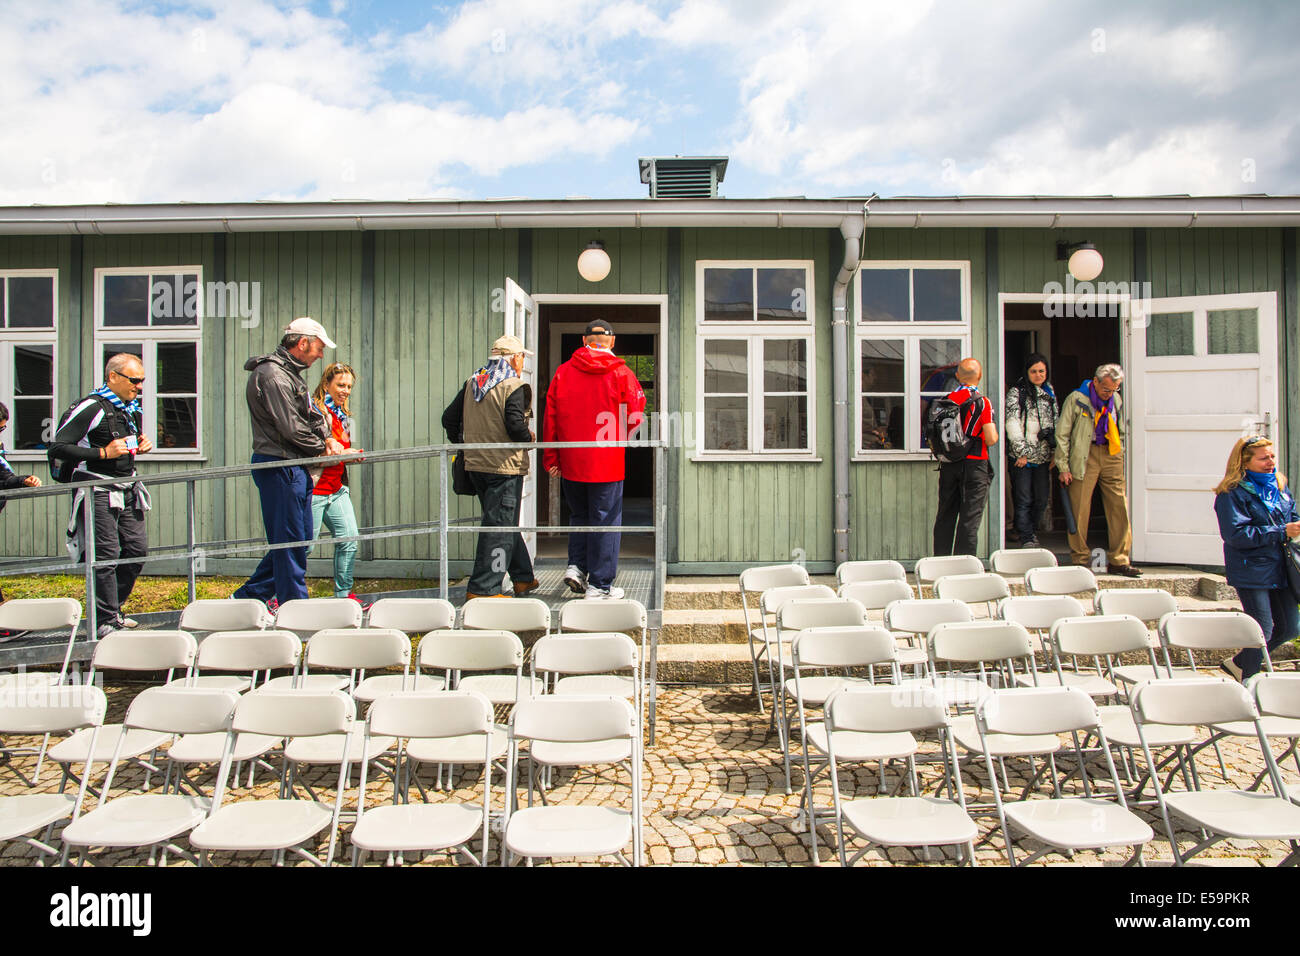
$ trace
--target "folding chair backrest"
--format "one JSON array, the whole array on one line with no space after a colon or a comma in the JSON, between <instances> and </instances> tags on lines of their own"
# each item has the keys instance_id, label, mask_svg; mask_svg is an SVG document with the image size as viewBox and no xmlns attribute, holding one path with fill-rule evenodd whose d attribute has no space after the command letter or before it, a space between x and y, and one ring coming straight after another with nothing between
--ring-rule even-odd
<instances>
[{"instance_id":1,"label":"folding chair backrest","mask_svg":"<svg viewBox=\"0 0 1300 956\"><path fill-rule=\"evenodd\" d=\"M640 602L630 599L595 601L570 601L560 608L559 625L561 631L594 632L621 632L630 635L641 631L647 626L647 611Z\"/></svg>"},{"instance_id":2,"label":"folding chair backrest","mask_svg":"<svg viewBox=\"0 0 1300 956\"><path fill-rule=\"evenodd\" d=\"M973 617L970 607L962 601L936 599L906 599L893 602L885 608L884 624L887 628L908 633L924 635L940 623L970 622Z\"/></svg>"},{"instance_id":3,"label":"folding chair backrest","mask_svg":"<svg viewBox=\"0 0 1300 956\"><path fill-rule=\"evenodd\" d=\"M977 720L982 720L987 732L1022 736L1055 734L1097 727L1100 718L1097 706L1089 695L1077 687L1056 686L1016 689L997 689L977 707Z\"/></svg>"},{"instance_id":4,"label":"folding chair backrest","mask_svg":"<svg viewBox=\"0 0 1300 956\"><path fill-rule=\"evenodd\" d=\"M916 563L914 571L918 588L918 597L922 587L944 576L958 574L970 574L983 572L985 568L981 560L973 555L950 555L948 556L930 556L919 559Z\"/></svg>"},{"instance_id":5,"label":"folding chair backrest","mask_svg":"<svg viewBox=\"0 0 1300 956\"><path fill-rule=\"evenodd\" d=\"M374 602L366 613L365 624L369 627L394 628L410 635L454 627L456 609L450 602L435 598L384 598Z\"/></svg>"},{"instance_id":6,"label":"folding chair backrest","mask_svg":"<svg viewBox=\"0 0 1300 956\"><path fill-rule=\"evenodd\" d=\"M1193 650L1216 650L1246 648L1264 648L1265 640L1259 625L1253 618L1241 612L1195 611L1179 611L1164 616L1159 623L1160 636L1167 646ZM1271 669L1270 657L1264 654L1264 667Z\"/></svg>"},{"instance_id":7,"label":"folding chair backrest","mask_svg":"<svg viewBox=\"0 0 1300 956\"><path fill-rule=\"evenodd\" d=\"M1005 575L1023 575L1032 568L1045 567L1056 567L1058 563L1055 554L1049 550L1040 548L1031 549L999 549L990 556L990 566L993 572Z\"/></svg>"},{"instance_id":8,"label":"folding chair backrest","mask_svg":"<svg viewBox=\"0 0 1300 956\"><path fill-rule=\"evenodd\" d=\"M858 581L841 585L837 593L839 597L857 600L867 611L882 610L892 601L912 599L913 595L911 587L905 580L890 579L884 580Z\"/></svg>"},{"instance_id":9,"label":"folding chair backrest","mask_svg":"<svg viewBox=\"0 0 1300 956\"><path fill-rule=\"evenodd\" d=\"M49 733L59 733L102 725L106 715L107 701L104 693L98 686L73 684L18 687L0 690L0 733L25 736Z\"/></svg>"},{"instance_id":10,"label":"folding chair backrest","mask_svg":"<svg viewBox=\"0 0 1300 956\"><path fill-rule=\"evenodd\" d=\"M637 665L637 646L628 635L620 632L549 635L542 638L532 647L532 664L537 672L577 675L606 673L623 670L634 670Z\"/></svg>"},{"instance_id":11,"label":"folding chair backrest","mask_svg":"<svg viewBox=\"0 0 1300 956\"><path fill-rule=\"evenodd\" d=\"M236 630L212 632L198 647L197 664L200 669L207 669L248 673L281 668L296 668L302 653L302 642L294 632L285 630Z\"/></svg>"},{"instance_id":12,"label":"folding chair backrest","mask_svg":"<svg viewBox=\"0 0 1300 956\"><path fill-rule=\"evenodd\" d=\"M947 707L937 688L916 683L905 689L893 686L871 686L849 685L837 690L827 701L825 710L828 726L835 731L878 733L920 732L946 727L948 723Z\"/></svg>"},{"instance_id":13,"label":"folding chair backrest","mask_svg":"<svg viewBox=\"0 0 1300 956\"><path fill-rule=\"evenodd\" d=\"M1131 703L1135 715L1140 722L1168 725L1209 725L1256 719L1258 713L1248 691L1241 685L1232 680L1209 677L1205 678L1168 679L1144 681L1132 692Z\"/></svg>"},{"instance_id":14,"label":"folding chair backrest","mask_svg":"<svg viewBox=\"0 0 1300 956\"><path fill-rule=\"evenodd\" d=\"M372 735L430 739L490 734L493 728L493 706L486 697L471 691L421 691L388 695L378 698L371 706L368 713L368 727Z\"/></svg>"},{"instance_id":15,"label":"folding chair backrest","mask_svg":"<svg viewBox=\"0 0 1300 956\"><path fill-rule=\"evenodd\" d=\"M874 625L806 627L794 637L793 648L794 657L801 667L862 667L893 662L895 658L895 645L893 636L884 628Z\"/></svg>"},{"instance_id":16,"label":"folding chair backrest","mask_svg":"<svg viewBox=\"0 0 1300 956\"><path fill-rule=\"evenodd\" d=\"M207 634L219 631L243 631L264 629L272 623L273 618L264 603L255 599L205 599L192 602L185 607L180 617L179 628L194 634Z\"/></svg>"},{"instance_id":17,"label":"folding chair backrest","mask_svg":"<svg viewBox=\"0 0 1300 956\"><path fill-rule=\"evenodd\" d=\"M82 614L80 602L70 598L43 598L39 599L12 599L0 604L0 629L18 631L39 631L69 629L79 626Z\"/></svg>"},{"instance_id":18,"label":"folding chair backrest","mask_svg":"<svg viewBox=\"0 0 1300 956\"><path fill-rule=\"evenodd\" d=\"M900 562L893 560L844 561L836 569L837 582L842 585L864 582L872 582L888 580L906 581L906 570Z\"/></svg>"},{"instance_id":19,"label":"folding chair backrest","mask_svg":"<svg viewBox=\"0 0 1300 956\"><path fill-rule=\"evenodd\" d=\"M806 585L809 583L809 576L805 566L793 564L766 566L748 568L741 572L739 578L739 587L742 592L761 592L778 587Z\"/></svg>"},{"instance_id":20,"label":"folding chair backrest","mask_svg":"<svg viewBox=\"0 0 1300 956\"><path fill-rule=\"evenodd\" d=\"M1147 637L1148 631L1142 620L1127 614L1061 618L1052 624L1050 636L1062 655L1089 656L1109 656L1132 652L1148 652L1150 648Z\"/></svg>"},{"instance_id":21,"label":"folding chair backrest","mask_svg":"<svg viewBox=\"0 0 1300 956\"><path fill-rule=\"evenodd\" d=\"M325 692L295 689L274 692L262 691L243 695L236 706L232 727L238 733L261 734L276 737L305 737L346 732L350 728L355 712L355 702L343 691Z\"/></svg>"},{"instance_id":22,"label":"folding chair backrest","mask_svg":"<svg viewBox=\"0 0 1300 956\"><path fill-rule=\"evenodd\" d=\"M105 668L138 671L158 671L179 668L189 669L195 660L198 645L191 634L178 630L140 630L132 631L118 630L108 634L95 645L91 666L96 670Z\"/></svg>"},{"instance_id":23,"label":"folding chair backrest","mask_svg":"<svg viewBox=\"0 0 1300 956\"><path fill-rule=\"evenodd\" d=\"M1033 595L1068 595L1080 593L1094 594L1098 589L1096 578L1090 569L1076 565L1060 567L1045 567L1029 569L1024 575L1026 591Z\"/></svg>"},{"instance_id":24,"label":"folding chair backrest","mask_svg":"<svg viewBox=\"0 0 1300 956\"><path fill-rule=\"evenodd\" d=\"M824 599L835 598L835 591L826 585L800 585L798 586L776 587L763 592L760 597L760 607L765 613L774 614L778 612L783 604L790 600L803 599Z\"/></svg>"},{"instance_id":25,"label":"folding chair backrest","mask_svg":"<svg viewBox=\"0 0 1300 956\"><path fill-rule=\"evenodd\" d=\"M1264 715L1300 719L1300 672L1286 674L1261 674L1253 683L1253 692L1259 712Z\"/></svg>"},{"instance_id":26,"label":"folding chair backrest","mask_svg":"<svg viewBox=\"0 0 1300 956\"><path fill-rule=\"evenodd\" d=\"M1170 592L1160 589L1105 588L1098 591L1094 602L1098 613L1105 615L1126 614L1135 617L1144 622L1157 622L1166 614L1175 612L1179 609L1176 598Z\"/></svg>"},{"instance_id":27,"label":"folding chair backrest","mask_svg":"<svg viewBox=\"0 0 1300 956\"><path fill-rule=\"evenodd\" d=\"M1036 596L1017 596L1006 599L1000 604L999 615L1003 620L1016 622L1031 630L1048 631L1057 620L1068 617L1081 617L1087 614L1084 605L1075 598L1067 595L1053 596L1038 595Z\"/></svg>"},{"instance_id":28,"label":"folding chair backrest","mask_svg":"<svg viewBox=\"0 0 1300 956\"><path fill-rule=\"evenodd\" d=\"M180 734L200 734L224 732L229 729L239 696L235 691L189 687L161 686L144 689L132 701L123 722L125 727Z\"/></svg>"},{"instance_id":29,"label":"folding chair backrest","mask_svg":"<svg viewBox=\"0 0 1300 956\"><path fill-rule=\"evenodd\" d=\"M507 630L517 634L535 631L549 632L552 614L544 601L533 598L496 599L492 598L477 598L467 601L461 610L461 629Z\"/></svg>"},{"instance_id":30,"label":"folding chair backrest","mask_svg":"<svg viewBox=\"0 0 1300 956\"><path fill-rule=\"evenodd\" d=\"M626 699L610 697L567 697L527 697L515 706L511 721L512 732L515 737L544 741L574 743L633 738L635 731L635 715L631 704Z\"/></svg>"},{"instance_id":31,"label":"folding chair backrest","mask_svg":"<svg viewBox=\"0 0 1300 956\"><path fill-rule=\"evenodd\" d=\"M305 641L318 631L326 629L357 628L362 624L363 610L358 602L344 598L310 598L287 601L278 608L273 625L278 629L292 630Z\"/></svg>"},{"instance_id":32,"label":"folding chair backrest","mask_svg":"<svg viewBox=\"0 0 1300 956\"><path fill-rule=\"evenodd\" d=\"M852 626L866 624L866 613L861 604L851 599L831 597L797 599L783 602L778 613L778 627L783 630L800 630L811 627Z\"/></svg>"},{"instance_id":33,"label":"folding chair backrest","mask_svg":"<svg viewBox=\"0 0 1300 956\"><path fill-rule=\"evenodd\" d=\"M390 628L341 628L321 630L312 636L306 646L306 662L309 668L322 668L338 670L355 670L390 667L404 667L409 664L411 649L410 640L404 632Z\"/></svg>"},{"instance_id":34,"label":"folding chair backrest","mask_svg":"<svg viewBox=\"0 0 1300 956\"><path fill-rule=\"evenodd\" d=\"M997 574L985 572L969 574L947 575L934 581L934 590L936 598L958 600L967 603L974 603L998 601L1010 596L1009 587L1005 578Z\"/></svg>"},{"instance_id":35,"label":"folding chair backrest","mask_svg":"<svg viewBox=\"0 0 1300 956\"><path fill-rule=\"evenodd\" d=\"M935 662L966 663L992 662L1031 656L1032 648L1028 631L1022 626L1012 621L980 621L936 624L929 632L928 642L932 658Z\"/></svg>"},{"instance_id":36,"label":"folding chair backrest","mask_svg":"<svg viewBox=\"0 0 1300 956\"><path fill-rule=\"evenodd\" d=\"M518 668L522 666L524 650L522 642L514 633L502 630L488 631L443 630L427 633L419 646L418 662L422 669L433 668L452 670L487 671Z\"/></svg>"}]
</instances>

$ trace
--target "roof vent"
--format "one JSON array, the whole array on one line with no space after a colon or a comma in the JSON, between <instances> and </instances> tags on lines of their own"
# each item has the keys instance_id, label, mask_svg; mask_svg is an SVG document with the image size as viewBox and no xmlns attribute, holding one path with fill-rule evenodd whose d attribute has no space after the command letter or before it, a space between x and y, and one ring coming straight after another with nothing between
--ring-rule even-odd
<instances>
[{"instance_id":1,"label":"roof vent","mask_svg":"<svg viewBox=\"0 0 1300 956\"><path fill-rule=\"evenodd\" d=\"M639 159L640 181L649 185L651 198L662 199L681 199L718 198L718 184L723 181L728 161L727 157L656 157Z\"/></svg>"}]
</instances>

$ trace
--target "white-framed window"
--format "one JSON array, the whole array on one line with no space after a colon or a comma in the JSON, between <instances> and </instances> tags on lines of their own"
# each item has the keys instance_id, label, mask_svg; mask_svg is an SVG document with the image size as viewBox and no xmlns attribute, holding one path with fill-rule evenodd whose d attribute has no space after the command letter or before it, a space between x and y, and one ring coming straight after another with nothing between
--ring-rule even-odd
<instances>
[{"instance_id":1,"label":"white-framed window","mask_svg":"<svg viewBox=\"0 0 1300 956\"><path fill-rule=\"evenodd\" d=\"M95 353L98 379L109 357L122 351L138 356L144 366L146 379L142 404L144 431L155 443L154 458L199 458L202 454L202 381L201 338L204 302L202 268L198 266L167 266L154 268L122 267L97 269L95 273Z\"/></svg>"},{"instance_id":2,"label":"white-framed window","mask_svg":"<svg viewBox=\"0 0 1300 956\"><path fill-rule=\"evenodd\" d=\"M970 354L970 261L884 260L862 262L855 279L854 303L855 409L856 459L929 455L923 429L925 411L931 400L956 388L955 367L962 357Z\"/></svg>"},{"instance_id":3,"label":"white-framed window","mask_svg":"<svg viewBox=\"0 0 1300 956\"><path fill-rule=\"evenodd\" d=\"M43 458L57 419L56 401L58 380L57 344L58 274L56 269L0 270L0 398L10 410L10 424L3 436L10 460L35 460Z\"/></svg>"},{"instance_id":4,"label":"white-framed window","mask_svg":"<svg viewBox=\"0 0 1300 956\"><path fill-rule=\"evenodd\" d=\"M697 343L696 368L696 460L778 459L809 460L814 458L815 425L814 274L811 260L700 260L696 262Z\"/></svg>"}]
</instances>

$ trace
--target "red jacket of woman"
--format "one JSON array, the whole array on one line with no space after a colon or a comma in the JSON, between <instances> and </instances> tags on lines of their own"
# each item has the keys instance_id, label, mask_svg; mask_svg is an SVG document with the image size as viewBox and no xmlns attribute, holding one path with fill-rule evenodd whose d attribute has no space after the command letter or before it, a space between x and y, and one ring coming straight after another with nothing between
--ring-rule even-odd
<instances>
[{"instance_id":1,"label":"red jacket of woman","mask_svg":"<svg viewBox=\"0 0 1300 956\"><path fill-rule=\"evenodd\" d=\"M342 485L347 484L346 465L338 464L327 467L323 470L313 490L313 494L322 496L332 494L338 491ZM327 408L324 413L326 420L330 423L332 436L342 444L345 449L351 448L349 432L344 431L339 421Z\"/></svg>"},{"instance_id":2,"label":"red jacket of woman","mask_svg":"<svg viewBox=\"0 0 1300 956\"><path fill-rule=\"evenodd\" d=\"M623 360L608 350L583 346L558 368L548 388L543 426L543 441L626 441L629 433L641 423L646 403L645 395L636 377ZM610 482L623 480L625 476L624 451L622 447L548 450L544 450L543 465L548 470L558 464L563 478L583 482Z\"/></svg>"}]
</instances>

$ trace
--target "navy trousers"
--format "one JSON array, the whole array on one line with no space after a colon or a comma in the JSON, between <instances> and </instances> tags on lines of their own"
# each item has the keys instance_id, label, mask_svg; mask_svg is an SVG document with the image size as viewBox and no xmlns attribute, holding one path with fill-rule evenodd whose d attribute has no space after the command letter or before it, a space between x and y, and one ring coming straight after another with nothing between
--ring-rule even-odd
<instances>
[{"instance_id":1,"label":"navy trousers","mask_svg":"<svg viewBox=\"0 0 1300 956\"><path fill-rule=\"evenodd\" d=\"M579 526L622 526L623 482L582 482L563 479L563 493L571 511L570 523ZM616 575L621 534L616 532L570 533L568 563L587 573L589 586L608 591Z\"/></svg>"},{"instance_id":2,"label":"navy trousers","mask_svg":"<svg viewBox=\"0 0 1300 956\"><path fill-rule=\"evenodd\" d=\"M296 467L257 470L253 472L253 479L258 490L268 543L273 544L309 540L313 538L312 497L312 483L306 468ZM273 596L280 602L308 597L305 581L309 546L271 550L261 561L248 581L234 592L234 597L266 600ZM252 463L284 460L255 453L252 457Z\"/></svg>"},{"instance_id":3,"label":"navy trousers","mask_svg":"<svg viewBox=\"0 0 1300 956\"><path fill-rule=\"evenodd\" d=\"M1295 639L1300 631L1300 611L1287 586L1279 588L1236 588L1244 612L1254 619L1260 626L1270 653L1282 644ZM1242 671L1243 680L1259 672L1263 666L1263 655L1257 648L1247 648L1239 651L1233 658Z\"/></svg>"}]
</instances>

